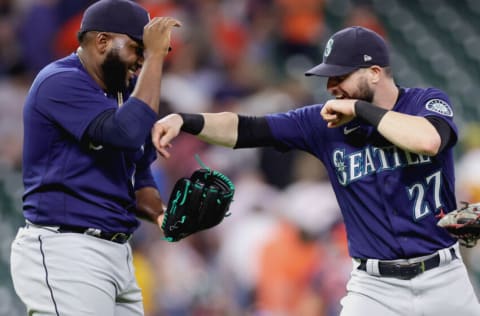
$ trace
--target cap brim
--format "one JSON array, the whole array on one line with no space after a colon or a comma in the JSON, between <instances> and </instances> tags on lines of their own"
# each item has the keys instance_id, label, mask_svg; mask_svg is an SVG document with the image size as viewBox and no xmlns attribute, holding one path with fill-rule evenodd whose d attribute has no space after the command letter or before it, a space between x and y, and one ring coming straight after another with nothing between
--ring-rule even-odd
<instances>
[{"instance_id":1,"label":"cap brim","mask_svg":"<svg viewBox=\"0 0 480 316\"><path fill-rule=\"evenodd\" d=\"M306 76L311 76L313 75L325 77L330 77L341 76L352 72L357 69L357 67L345 66L335 65L322 63L312 68L306 72L305 73Z\"/></svg>"},{"instance_id":2,"label":"cap brim","mask_svg":"<svg viewBox=\"0 0 480 316\"><path fill-rule=\"evenodd\" d=\"M141 35L125 34L128 36L133 40L138 43L142 45L143 45L143 34Z\"/></svg>"}]
</instances>

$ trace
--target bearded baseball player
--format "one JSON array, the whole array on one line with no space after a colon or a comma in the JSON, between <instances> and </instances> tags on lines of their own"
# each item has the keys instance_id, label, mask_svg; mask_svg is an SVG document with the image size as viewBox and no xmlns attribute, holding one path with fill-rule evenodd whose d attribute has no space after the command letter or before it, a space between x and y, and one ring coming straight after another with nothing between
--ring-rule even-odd
<instances>
[{"instance_id":1,"label":"bearded baseball player","mask_svg":"<svg viewBox=\"0 0 480 316\"><path fill-rule=\"evenodd\" d=\"M120 315L144 315L141 292L134 277L131 249L128 240L139 225L138 216L161 226L164 204L156 188L149 168L156 155L150 136L151 129L157 118L163 61L169 50L171 29L181 24L176 19L166 17L150 19L147 11L136 3L125 0L100 0L85 10L78 37L80 45L76 52L47 66L38 74L31 87L24 108L24 120L23 177L25 189L23 197L23 211L27 225L21 228L12 244L11 261L11 273L16 292L26 306L28 315Z\"/></svg>"},{"instance_id":2,"label":"bearded baseball player","mask_svg":"<svg viewBox=\"0 0 480 316\"><path fill-rule=\"evenodd\" d=\"M343 215L347 231L349 252L353 261L353 270L347 286L347 294L342 300L342 316L405 316L480 315L480 307L461 257L458 241L443 228L436 225L440 217L456 208L453 148L457 140L457 132L451 103L446 93L434 88L409 88L397 86L392 76L387 45L379 35L368 29L360 27L349 27L335 33L327 42L322 63L307 71L306 75L328 77L327 89L335 98L324 103L302 107L285 113L277 113L259 117L244 116L229 112L194 114L171 114L156 123L152 134L154 144L161 155L168 158L170 141L181 131L193 134L210 143L235 148L273 146L282 151L297 149L306 151L314 155L325 165Z\"/></svg>"}]
</instances>

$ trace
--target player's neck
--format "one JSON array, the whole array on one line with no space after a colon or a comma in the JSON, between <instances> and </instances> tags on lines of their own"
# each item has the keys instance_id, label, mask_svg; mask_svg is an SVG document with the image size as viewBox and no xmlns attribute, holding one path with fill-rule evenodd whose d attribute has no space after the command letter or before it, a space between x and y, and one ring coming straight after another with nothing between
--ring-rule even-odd
<instances>
[{"instance_id":1,"label":"player's neck","mask_svg":"<svg viewBox=\"0 0 480 316\"><path fill-rule=\"evenodd\" d=\"M399 96L400 90L395 84L393 80L386 82L381 86L377 87L377 91L380 91L375 94L373 103L378 106L387 110L392 110L397 102Z\"/></svg>"},{"instance_id":2,"label":"player's neck","mask_svg":"<svg viewBox=\"0 0 480 316\"><path fill-rule=\"evenodd\" d=\"M85 49L79 46L76 52L76 53L83 67L87 72L102 89L105 90L106 88L101 76L100 68L91 62L89 61L95 60L91 57L93 56L88 56L88 50Z\"/></svg>"}]
</instances>

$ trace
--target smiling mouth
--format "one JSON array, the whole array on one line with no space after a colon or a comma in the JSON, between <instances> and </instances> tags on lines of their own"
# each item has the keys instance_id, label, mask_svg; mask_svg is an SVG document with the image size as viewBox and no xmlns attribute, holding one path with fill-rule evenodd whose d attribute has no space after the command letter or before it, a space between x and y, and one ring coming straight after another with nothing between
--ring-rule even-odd
<instances>
[{"instance_id":1,"label":"smiling mouth","mask_svg":"<svg viewBox=\"0 0 480 316\"><path fill-rule=\"evenodd\" d=\"M337 89L337 93L333 94L334 98L339 100L344 99L349 99L351 98L347 93L343 91L338 91Z\"/></svg>"},{"instance_id":2,"label":"smiling mouth","mask_svg":"<svg viewBox=\"0 0 480 316\"><path fill-rule=\"evenodd\" d=\"M139 70L141 69L141 65L137 64L135 64L133 65L128 68L128 72L130 76L131 77L137 75L138 75Z\"/></svg>"}]
</instances>

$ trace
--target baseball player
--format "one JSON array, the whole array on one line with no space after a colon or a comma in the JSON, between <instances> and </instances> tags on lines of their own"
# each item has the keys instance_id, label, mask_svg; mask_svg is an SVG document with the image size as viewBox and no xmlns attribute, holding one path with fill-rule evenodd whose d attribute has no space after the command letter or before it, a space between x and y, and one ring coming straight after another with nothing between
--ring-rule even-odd
<instances>
[{"instance_id":1,"label":"baseball player","mask_svg":"<svg viewBox=\"0 0 480 316\"><path fill-rule=\"evenodd\" d=\"M45 67L36 77L27 96L24 111L25 138L23 152L23 177L25 189L23 197L23 212L27 225L21 228L12 244L11 261L11 273L16 292L26 306L28 315L143 315L142 297L133 273L132 254L128 241L139 224L138 216L160 225L164 204L155 186L149 167L156 156L149 132L157 118L163 61L169 50L171 29L181 24L173 18L149 18L148 12L138 4L125 0L101 0L91 5L84 13L78 37L80 45L76 52Z\"/></svg>"},{"instance_id":2,"label":"baseball player","mask_svg":"<svg viewBox=\"0 0 480 316\"><path fill-rule=\"evenodd\" d=\"M446 230L437 226L438 217L456 208L453 159L453 147L457 140L457 128L454 122L452 106L446 93L434 88L408 88L396 86L392 75L386 43L379 35L368 29L360 27L348 27L334 34L326 44L322 63L307 71L306 75L328 77L327 89L335 98L324 103L307 106L284 113L277 113L259 117L248 117L229 112L194 114L171 114L156 123L152 134L154 143L160 154L168 158L170 141L181 131L193 134L208 142L234 148L273 146L282 151L300 149L313 154L325 165L343 215L347 231L349 252L352 258L354 267L347 285L347 294L342 300L342 316L389 315L429 316L452 315L480 315L480 307L467 274L456 239L452 238Z\"/></svg>"}]
</instances>

